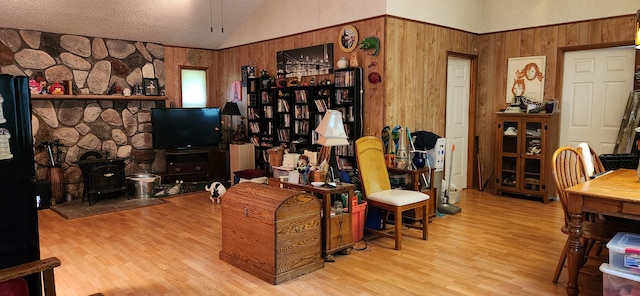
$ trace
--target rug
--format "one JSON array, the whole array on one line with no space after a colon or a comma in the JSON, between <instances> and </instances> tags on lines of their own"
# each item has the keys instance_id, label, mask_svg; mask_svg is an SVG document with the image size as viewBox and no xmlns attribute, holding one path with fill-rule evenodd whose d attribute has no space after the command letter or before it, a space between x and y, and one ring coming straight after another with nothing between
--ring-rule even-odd
<instances>
[{"instance_id":1,"label":"rug","mask_svg":"<svg viewBox=\"0 0 640 296\"><path fill-rule=\"evenodd\" d=\"M77 199L59 204L50 207L50 209L67 219L73 219L96 215L115 212L166 203L167 202L160 198L147 198L143 199L139 198L128 199L125 195L119 197L98 199L93 205L89 206L88 201L82 202L81 199Z\"/></svg>"},{"instance_id":2,"label":"rug","mask_svg":"<svg viewBox=\"0 0 640 296\"><path fill-rule=\"evenodd\" d=\"M134 193L130 191L130 200L127 196L111 197L106 197L95 201L93 205L89 206L88 201L82 202L81 199L76 199L59 204L50 207L50 209L67 219L73 219L96 215L109 213L166 203L164 199L173 197L192 192L204 191L206 185L210 185L212 182L184 182L180 187L176 194L165 194L159 193L158 196L147 198L135 198L131 197ZM161 192L168 192L177 184L162 184L154 190L156 193ZM223 182L227 189L231 185L227 182Z\"/></svg>"}]
</instances>

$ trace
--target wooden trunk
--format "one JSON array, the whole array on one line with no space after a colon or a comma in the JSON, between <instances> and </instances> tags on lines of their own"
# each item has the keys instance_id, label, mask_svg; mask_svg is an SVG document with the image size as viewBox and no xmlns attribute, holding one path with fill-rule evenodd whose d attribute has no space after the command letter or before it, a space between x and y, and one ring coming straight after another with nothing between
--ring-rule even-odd
<instances>
[{"instance_id":1,"label":"wooden trunk","mask_svg":"<svg viewBox=\"0 0 640 296\"><path fill-rule=\"evenodd\" d=\"M324 267L324 261L321 255L321 205L318 199L311 194L249 182L245 182L233 186L226 191L222 203L222 249L219 254L220 259L272 284L277 284Z\"/></svg>"}]
</instances>

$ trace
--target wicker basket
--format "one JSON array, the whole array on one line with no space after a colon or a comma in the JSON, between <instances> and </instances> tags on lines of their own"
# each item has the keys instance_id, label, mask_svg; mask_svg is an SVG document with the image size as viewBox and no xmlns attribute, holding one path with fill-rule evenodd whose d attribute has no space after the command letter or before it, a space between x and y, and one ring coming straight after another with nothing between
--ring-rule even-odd
<instances>
[{"instance_id":1,"label":"wicker basket","mask_svg":"<svg viewBox=\"0 0 640 296\"><path fill-rule=\"evenodd\" d=\"M268 150L269 162L272 167L278 167L282 166L283 160L283 156L284 150L280 148L273 148Z\"/></svg>"},{"instance_id":2,"label":"wicker basket","mask_svg":"<svg viewBox=\"0 0 640 296\"><path fill-rule=\"evenodd\" d=\"M310 182L323 182L325 181L326 173L325 171L312 171L310 177Z\"/></svg>"}]
</instances>

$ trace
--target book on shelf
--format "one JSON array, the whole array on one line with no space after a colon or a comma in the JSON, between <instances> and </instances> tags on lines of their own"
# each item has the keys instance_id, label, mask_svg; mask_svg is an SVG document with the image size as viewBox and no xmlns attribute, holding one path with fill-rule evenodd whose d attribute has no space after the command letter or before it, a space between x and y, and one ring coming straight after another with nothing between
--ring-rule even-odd
<instances>
[{"instance_id":1,"label":"book on shelf","mask_svg":"<svg viewBox=\"0 0 640 296\"><path fill-rule=\"evenodd\" d=\"M307 91L305 90L295 90L294 93L295 93L295 97L296 103L307 103Z\"/></svg>"},{"instance_id":2,"label":"book on shelf","mask_svg":"<svg viewBox=\"0 0 640 296\"><path fill-rule=\"evenodd\" d=\"M290 114L286 114L280 114L280 120L281 126L288 127L290 127Z\"/></svg>"},{"instance_id":3,"label":"book on shelf","mask_svg":"<svg viewBox=\"0 0 640 296\"><path fill-rule=\"evenodd\" d=\"M255 108L250 107L247 109L248 115L248 119L251 120L256 120L260 119L260 116L258 110Z\"/></svg>"},{"instance_id":4,"label":"book on shelf","mask_svg":"<svg viewBox=\"0 0 640 296\"><path fill-rule=\"evenodd\" d=\"M273 118L273 107L269 105L265 106L263 106L264 116L266 118Z\"/></svg>"},{"instance_id":5,"label":"book on shelf","mask_svg":"<svg viewBox=\"0 0 640 296\"><path fill-rule=\"evenodd\" d=\"M327 105L325 100L323 99L318 99L314 100L318 112L326 112L327 108Z\"/></svg>"},{"instance_id":6,"label":"book on shelf","mask_svg":"<svg viewBox=\"0 0 640 296\"><path fill-rule=\"evenodd\" d=\"M261 103L264 104L271 104L273 101L272 95L267 91L263 91L261 94Z\"/></svg>"},{"instance_id":7,"label":"book on shelf","mask_svg":"<svg viewBox=\"0 0 640 296\"><path fill-rule=\"evenodd\" d=\"M334 83L336 87L348 87L353 86L353 84L354 76L353 78L354 72L352 71L343 71L339 72L335 72L334 79Z\"/></svg>"},{"instance_id":8,"label":"book on shelf","mask_svg":"<svg viewBox=\"0 0 640 296\"><path fill-rule=\"evenodd\" d=\"M349 171L353 170L353 166L351 161L349 158L343 157L336 155L336 159L338 166L338 170Z\"/></svg>"},{"instance_id":9,"label":"book on shelf","mask_svg":"<svg viewBox=\"0 0 640 296\"><path fill-rule=\"evenodd\" d=\"M278 99L278 112L289 112L289 102L285 99Z\"/></svg>"},{"instance_id":10,"label":"book on shelf","mask_svg":"<svg viewBox=\"0 0 640 296\"><path fill-rule=\"evenodd\" d=\"M256 135L252 135L254 136L250 137L250 142L255 146L259 146L261 145L260 136Z\"/></svg>"},{"instance_id":11,"label":"book on shelf","mask_svg":"<svg viewBox=\"0 0 640 296\"><path fill-rule=\"evenodd\" d=\"M296 105L295 108L295 118L298 119L308 119L309 114L307 105Z\"/></svg>"}]
</instances>

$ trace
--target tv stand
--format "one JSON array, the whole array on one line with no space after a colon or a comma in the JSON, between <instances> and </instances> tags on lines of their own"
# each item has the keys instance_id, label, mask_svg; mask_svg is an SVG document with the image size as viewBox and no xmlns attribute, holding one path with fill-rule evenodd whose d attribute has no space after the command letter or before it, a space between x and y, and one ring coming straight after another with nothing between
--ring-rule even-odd
<instances>
[{"instance_id":1,"label":"tv stand","mask_svg":"<svg viewBox=\"0 0 640 296\"><path fill-rule=\"evenodd\" d=\"M228 181L229 173L229 156L227 151L221 151L216 147L197 148L168 150L166 152L167 165L166 172L161 174L163 183L174 183L178 181L194 182L199 181Z\"/></svg>"}]
</instances>

